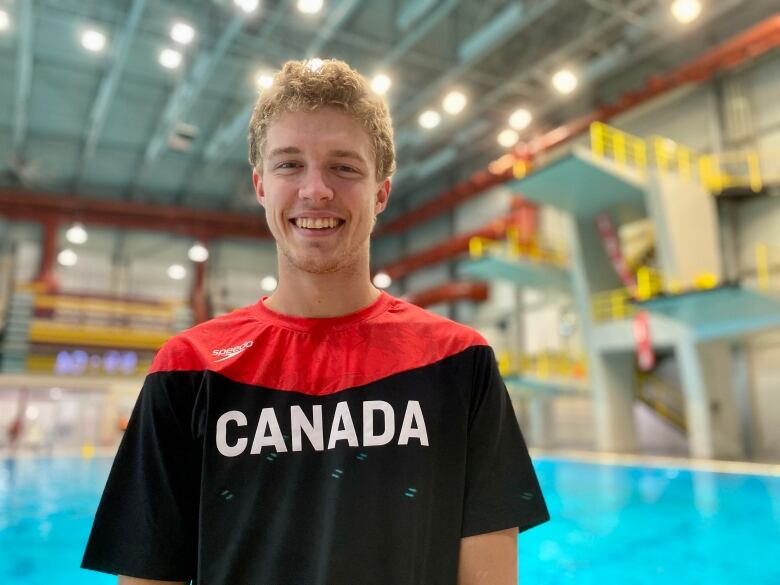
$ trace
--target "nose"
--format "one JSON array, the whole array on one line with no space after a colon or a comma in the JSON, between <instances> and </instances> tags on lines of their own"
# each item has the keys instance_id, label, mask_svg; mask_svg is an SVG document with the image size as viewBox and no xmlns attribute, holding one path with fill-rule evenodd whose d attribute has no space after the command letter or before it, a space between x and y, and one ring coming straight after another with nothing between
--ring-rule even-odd
<instances>
[{"instance_id":1,"label":"nose","mask_svg":"<svg viewBox=\"0 0 780 585\"><path fill-rule=\"evenodd\" d=\"M303 199L308 199L312 201L329 200L333 199L333 190L328 184L322 172L318 169L309 167L306 172L299 190L299 197Z\"/></svg>"}]
</instances>

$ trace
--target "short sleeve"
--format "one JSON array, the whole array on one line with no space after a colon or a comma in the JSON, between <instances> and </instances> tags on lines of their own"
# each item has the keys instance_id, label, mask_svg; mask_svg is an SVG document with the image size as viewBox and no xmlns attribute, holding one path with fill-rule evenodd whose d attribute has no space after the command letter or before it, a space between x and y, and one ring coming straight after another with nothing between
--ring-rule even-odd
<instances>
[{"instance_id":1,"label":"short sleeve","mask_svg":"<svg viewBox=\"0 0 780 585\"><path fill-rule=\"evenodd\" d=\"M467 453L466 483L462 530L463 537L501 530L517 526L521 532L549 520L549 514L523 437L515 416L508 393L499 373L492 349L483 345L476 350L472 398L470 408Z\"/></svg>"},{"instance_id":2,"label":"short sleeve","mask_svg":"<svg viewBox=\"0 0 780 585\"><path fill-rule=\"evenodd\" d=\"M193 414L199 372L156 371L148 375L135 405L108 478L96 515L82 562L82 568L155 580L186 581L196 577L198 507L200 484L200 448L194 429Z\"/></svg>"}]
</instances>

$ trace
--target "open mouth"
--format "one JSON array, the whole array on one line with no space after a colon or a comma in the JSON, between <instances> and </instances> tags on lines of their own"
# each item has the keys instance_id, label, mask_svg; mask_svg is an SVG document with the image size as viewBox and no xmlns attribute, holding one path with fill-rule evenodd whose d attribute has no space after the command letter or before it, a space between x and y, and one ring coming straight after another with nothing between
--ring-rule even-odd
<instances>
[{"instance_id":1,"label":"open mouth","mask_svg":"<svg viewBox=\"0 0 780 585\"><path fill-rule=\"evenodd\" d=\"M331 233L335 231L345 223L344 220L337 218L294 218L289 221L299 230L305 233L316 234L322 234Z\"/></svg>"}]
</instances>

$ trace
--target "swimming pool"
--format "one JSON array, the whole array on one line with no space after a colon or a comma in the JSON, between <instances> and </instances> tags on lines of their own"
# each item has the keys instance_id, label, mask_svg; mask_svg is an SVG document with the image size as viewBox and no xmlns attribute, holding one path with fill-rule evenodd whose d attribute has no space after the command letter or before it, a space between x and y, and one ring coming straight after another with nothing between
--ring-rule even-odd
<instances>
[{"instance_id":1,"label":"swimming pool","mask_svg":"<svg viewBox=\"0 0 780 585\"><path fill-rule=\"evenodd\" d=\"M520 536L520 583L538 585L574 583L585 585L702 584L777 585L780 581L780 478L667 469L605 465L542 458L535 463L554 520ZM4 585L95 585L115 583L115 577L80 570L78 566L94 513L111 461L106 459L4 459L0 468L0 583Z\"/></svg>"}]
</instances>

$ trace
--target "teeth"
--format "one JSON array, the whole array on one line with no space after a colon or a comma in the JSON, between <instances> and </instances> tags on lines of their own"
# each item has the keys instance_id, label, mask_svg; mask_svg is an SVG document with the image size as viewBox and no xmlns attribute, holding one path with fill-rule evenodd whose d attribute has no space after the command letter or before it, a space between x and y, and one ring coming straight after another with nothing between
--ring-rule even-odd
<instances>
[{"instance_id":1,"label":"teeth","mask_svg":"<svg viewBox=\"0 0 780 585\"><path fill-rule=\"evenodd\" d=\"M339 224L339 220L335 218L295 218L295 225L300 228L313 229L321 229L334 228Z\"/></svg>"}]
</instances>

